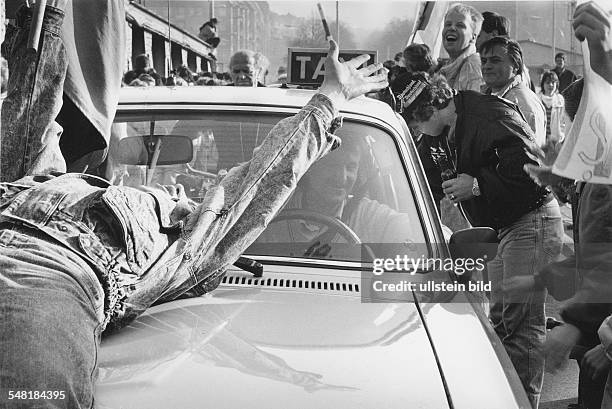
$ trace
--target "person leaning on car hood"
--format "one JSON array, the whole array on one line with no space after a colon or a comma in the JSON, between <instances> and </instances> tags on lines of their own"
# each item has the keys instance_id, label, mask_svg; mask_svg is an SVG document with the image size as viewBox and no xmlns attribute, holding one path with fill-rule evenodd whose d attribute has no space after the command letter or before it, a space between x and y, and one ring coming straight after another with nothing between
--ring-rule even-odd
<instances>
[{"instance_id":1,"label":"person leaning on car hood","mask_svg":"<svg viewBox=\"0 0 612 409\"><path fill-rule=\"evenodd\" d=\"M3 209L0 220L0 320L3 329L0 334L1 385L7 390L30 389L64 391L64 400L41 400L36 403L69 407L92 407L97 355L101 331L114 330L126 325L152 304L172 300L187 291L200 295L215 288L226 270L265 228L295 188L299 179L314 162L337 146L337 137L327 132L342 102L387 86L386 74L377 63L357 70L369 58L366 54L342 63L338 60L338 45L330 40L325 79L319 91L299 113L278 123L255 151L252 160L232 169L218 185L210 189L199 207L189 203L180 186L144 191L122 186L110 186L106 180L85 174L27 176L14 183L0 183L0 205ZM2 395L0 406L7 405Z\"/></svg>"}]
</instances>

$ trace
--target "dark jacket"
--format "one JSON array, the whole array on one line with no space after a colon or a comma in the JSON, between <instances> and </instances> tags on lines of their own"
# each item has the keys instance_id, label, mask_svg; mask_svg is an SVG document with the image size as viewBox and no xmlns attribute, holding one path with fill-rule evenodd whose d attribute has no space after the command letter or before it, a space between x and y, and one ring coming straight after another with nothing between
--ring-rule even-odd
<instances>
[{"instance_id":1,"label":"dark jacket","mask_svg":"<svg viewBox=\"0 0 612 409\"><path fill-rule=\"evenodd\" d=\"M457 157L457 172L468 174L477 178L481 195L460 203L472 226L487 226L497 229L508 226L522 216L546 203L551 197L547 189L536 185L525 172L522 167L528 163L536 163L527 156L526 151L527 144L533 144L534 138L533 132L516 106L509 101L490 95L485 95L472 91L460 91L454 98L457 115L455 138Z\"/></svg>"},{"instance_id":2,"label":"dark jacket","mask_svg":"<svg viewBox=\"0 0 612 409\"><path fill-rule=\"evenodd\" d=\"M596 339L597 329L605 318L612 313L612 185L586 183L581 188L574 225L575 255L560 262L549 264L535 276L537 286L546 287L557 300L566 300L561 311L562 320L579 328L584 336Z\"/></svg>"}]
</instances>

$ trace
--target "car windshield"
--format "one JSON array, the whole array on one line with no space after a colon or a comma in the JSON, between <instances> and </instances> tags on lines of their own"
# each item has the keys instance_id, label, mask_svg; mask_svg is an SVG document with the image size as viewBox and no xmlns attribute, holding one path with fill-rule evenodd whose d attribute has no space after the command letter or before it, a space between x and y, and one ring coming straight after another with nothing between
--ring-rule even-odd
<instances>
[{"instance_id":1,"label":"car windshield","mask_svg":"<svg viewBox=\"0 0 612 409\"><path fill-rule=\"evenodd\" d=\"M386 253L397 253L398 246L411 257L428 256L423 225L415 204L414 196L395 141L388 131L371 123L346 119L337 134L342 140L342 146L315 163L300 181L296 190L286 203L283 209L245 254L255 256L268 256L290 258L310 258L341 261L363 261L364 257L379 256L381 245L387 246ZM119 113L113 125L106 176L113 184L130 186L166 184L182 184L190 198L199 201L210 187L219 181L229 169L250 159L254 150L277 122L288 114L275 114L263 112L184 112L168 111L143 114Z\"/></svg>"}]
</instances>

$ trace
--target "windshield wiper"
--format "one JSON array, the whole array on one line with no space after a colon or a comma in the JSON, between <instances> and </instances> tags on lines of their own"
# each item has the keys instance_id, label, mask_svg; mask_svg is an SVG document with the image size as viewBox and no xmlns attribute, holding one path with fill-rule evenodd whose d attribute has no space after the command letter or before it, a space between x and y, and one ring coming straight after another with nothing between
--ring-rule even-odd
<instances>
[{"instance_id":1,"label":"windshield wiper","mask_svg":"<svg viewBox=\"0 0 612 409\"><path fill-rule=\"evenodd\" d=\"M253 274L254 276L258 278L263 276L263 265L255 260L244 256L240 256L234 264L234 266Z\"/></svg>"}]
</instances>

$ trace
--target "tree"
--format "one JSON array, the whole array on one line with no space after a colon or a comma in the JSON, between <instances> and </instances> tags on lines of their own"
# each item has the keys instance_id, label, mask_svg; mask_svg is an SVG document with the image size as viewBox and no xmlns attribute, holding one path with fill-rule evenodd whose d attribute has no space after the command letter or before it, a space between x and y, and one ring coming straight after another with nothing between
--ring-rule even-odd
<instances>
[{"instance_id":1,"label":"tree","mask_svg":"<svg viewBox=\"0 0 612 409\"><path fill-rule=\"evenodd\" d=\"M368 49L374 49L379 51L379 61L383 61L387 59L392 59L397 52L402 52L407 45L413 26L413 21L408 19L403 19L395 18L385 25L385 27L372 33L365 42L365 47Z\"/></svg>"},{"instance_id":2,"label":"tree","mask_svg":"<svg viewBox=\"0 0 612 409\"><path fill-rule=\"evenodd\" d=\"M309 19L304 19L298 27L298 37L294 38L289 41L289 47L316 48L328 48L328 43L326 39L323 26L320 20L313 18ZM356 45L353 32L351 30L346 24L341 21L340 24L340 45L342 49L352 49L356 48ZM336 21L329 23L331 34L335 39L336 33Z\"/></svg>"}]
</instances>

